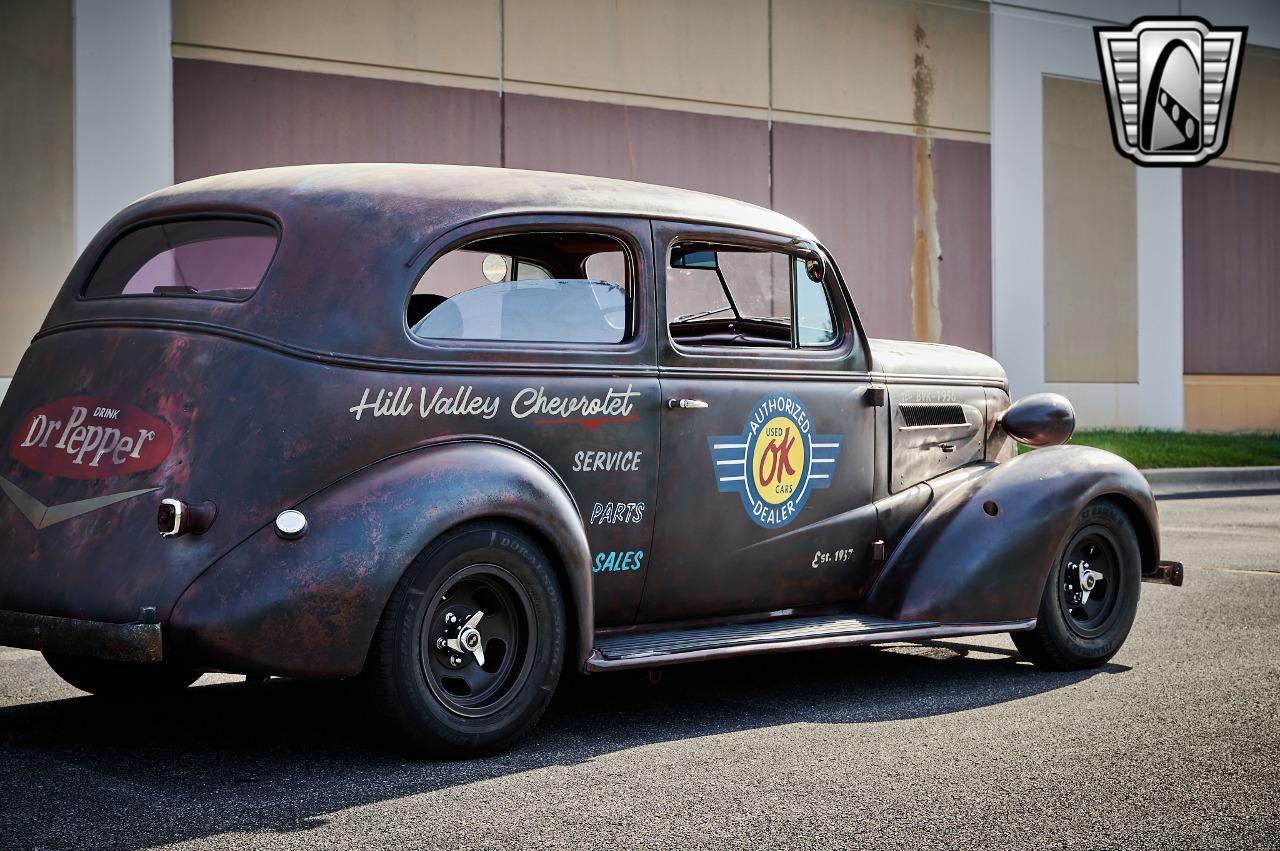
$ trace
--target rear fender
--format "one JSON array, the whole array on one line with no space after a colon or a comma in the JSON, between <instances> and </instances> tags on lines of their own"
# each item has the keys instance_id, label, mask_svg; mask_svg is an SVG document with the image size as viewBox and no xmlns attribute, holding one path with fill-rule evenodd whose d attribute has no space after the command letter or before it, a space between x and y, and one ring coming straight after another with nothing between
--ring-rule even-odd
<instances>
[{"instance_id":1,"label":"rear fender","mask_svg":"<svg viewBox=\"0 0 1280 851\"><path fill-rule=\"evenodd\" d=\"M1094 499L1116 498L1134 523L1143 557L1143 573L1154 571L1159 557L1157 506L1147 481L1133 465L1108 452L1080 445L1042 448L997 465L964 468L929 482L936 497L897 545L868 595L865 608L868 613L909 621L921 620L948 623L983 623L1035 619L1047 574L1078 514Z\"/></svg>"},{"instance_id":2,"label":"rear fender","mask_svg":"<svg viewBox=\"0 0 1280 851\"><path fill-rule=\"evenodd\" d=\"M425 447L384 459L342 479L295 506L308 518L308 532L299 540L285 541L270 523L205 571L181 596L166 628L166 650L185 664L201 669L328 677L353 675L361 671L376 627L390 595L408 565L437 536L465 521L500 518L530 530L562 573L572 640L581 662L590 650L593 624L590 558L585 532L572 497L554 474L528 455L508 445L478 440L461 440Z\"/></svg>"}]
</instances>

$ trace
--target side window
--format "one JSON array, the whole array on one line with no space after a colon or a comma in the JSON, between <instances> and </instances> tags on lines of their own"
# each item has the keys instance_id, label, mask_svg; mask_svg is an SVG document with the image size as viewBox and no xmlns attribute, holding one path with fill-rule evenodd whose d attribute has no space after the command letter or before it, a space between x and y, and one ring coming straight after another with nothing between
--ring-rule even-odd
<instances>
[{"instance_id":1,"label":"side window","mask_svg":"<svg viewBox=\"0 0 1280 851\"><path fill-rule=\"evenodd\" d=\"M527 342L620 343L627 337L631 312L632 262L622 242L605 235L570 233L518 233L488 237L468 243L442 255L422 274L409 301L406 318L413 335L425 339Z\"/></svg>"},{"instance_id":2,"label":"side window","mask_svg":"<svg viewBox=\"0 0 1280 851\"><path fill-rule=\"evenodd\" d=\"M820 281L813 281L807 273L802 259L794 262L794 275L796 298L796 334L797 344L801 347L825 347L835 342L836 338L834 319L824 283Z\"/></svg>"},{"instance_id":3,"label":"side window","mask_svg":"<svg viewBox=\"0 0 1280 851\"><path fill-rule=\"evenodd\" d=\"M681 346L736 346L772 348L825 347L836 341L835 323L824 283L810 280L803 260L785 253L731 245L685 242L673 246L666 278L667 321L671 339Z\"/></svg>"}]
</instances>

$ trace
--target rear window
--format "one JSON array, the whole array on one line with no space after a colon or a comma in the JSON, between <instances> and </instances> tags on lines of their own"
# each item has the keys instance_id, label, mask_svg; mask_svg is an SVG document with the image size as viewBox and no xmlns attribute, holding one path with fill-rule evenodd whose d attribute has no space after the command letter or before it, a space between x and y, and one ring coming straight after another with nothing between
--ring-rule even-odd
<instances>
[{"instance_id":1,"label":"rear window","mask_svg":"<svg viewBox=\"0 0 1280 851\"><path fill-rule=\"evenodd\" d=\"M217 298L233 300L247 299L259 286L275 253L279 235L273 226L259 221L227 219L204 219L148 225L132 230L115 241L107 251L85 287L84 296L91 298L117 296L160 296Z\"/></svg>"}]
</instances>

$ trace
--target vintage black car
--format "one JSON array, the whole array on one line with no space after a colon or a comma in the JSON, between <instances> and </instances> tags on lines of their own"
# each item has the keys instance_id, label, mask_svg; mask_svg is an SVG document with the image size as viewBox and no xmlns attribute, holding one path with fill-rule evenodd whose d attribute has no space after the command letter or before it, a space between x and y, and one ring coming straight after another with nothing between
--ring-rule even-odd
<instances>
[{"instance_id":1,"label":"vintage black car","mask_svg":"<svg viewBox=\"0 0 1280 851\"><path fill-rule=\"evenodd\" d=\"M91 693L151 697L189 685L201 672L358 679L372 709L415 752L452 757L502 749L537 723L565 666L591 673L786 650L1010 631L1026 658L1053 669L1099 665L1115 653L1133 624L1142 578L1180 583L1180 565L1159 562L1156 506L1146 480L1127 462L1097 449L1057 445L1015 457L1014 439L1041 446L1066 442L1075 420L1067 400L1043 394L1010 406L1005 373L990 357L948 346L867 339L835 262L806 228L770 210L694 192L597 178L453 166L351 164L268 169L199 179L149 195L111 220L76 262L0 407L0 531L0 644L39 649L65 680Z\"/></svg>"}]
</instances>

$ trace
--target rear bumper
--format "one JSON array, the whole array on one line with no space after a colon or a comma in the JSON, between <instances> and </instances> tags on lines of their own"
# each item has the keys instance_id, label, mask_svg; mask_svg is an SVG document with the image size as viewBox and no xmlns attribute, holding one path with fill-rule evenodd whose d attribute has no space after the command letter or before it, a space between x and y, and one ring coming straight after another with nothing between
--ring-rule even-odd
<instances>
[{"instance_id":1,"label":"rear bumper","mask_svg":"<svg viewBox=\"0 0 1280 851\"><path fill-rule=\"evenodd\" d=\"M63 618L0 610L0 645L122 662L160 662L163 655L160 624L120 624Z\"/></svg>"}]
</instances>

